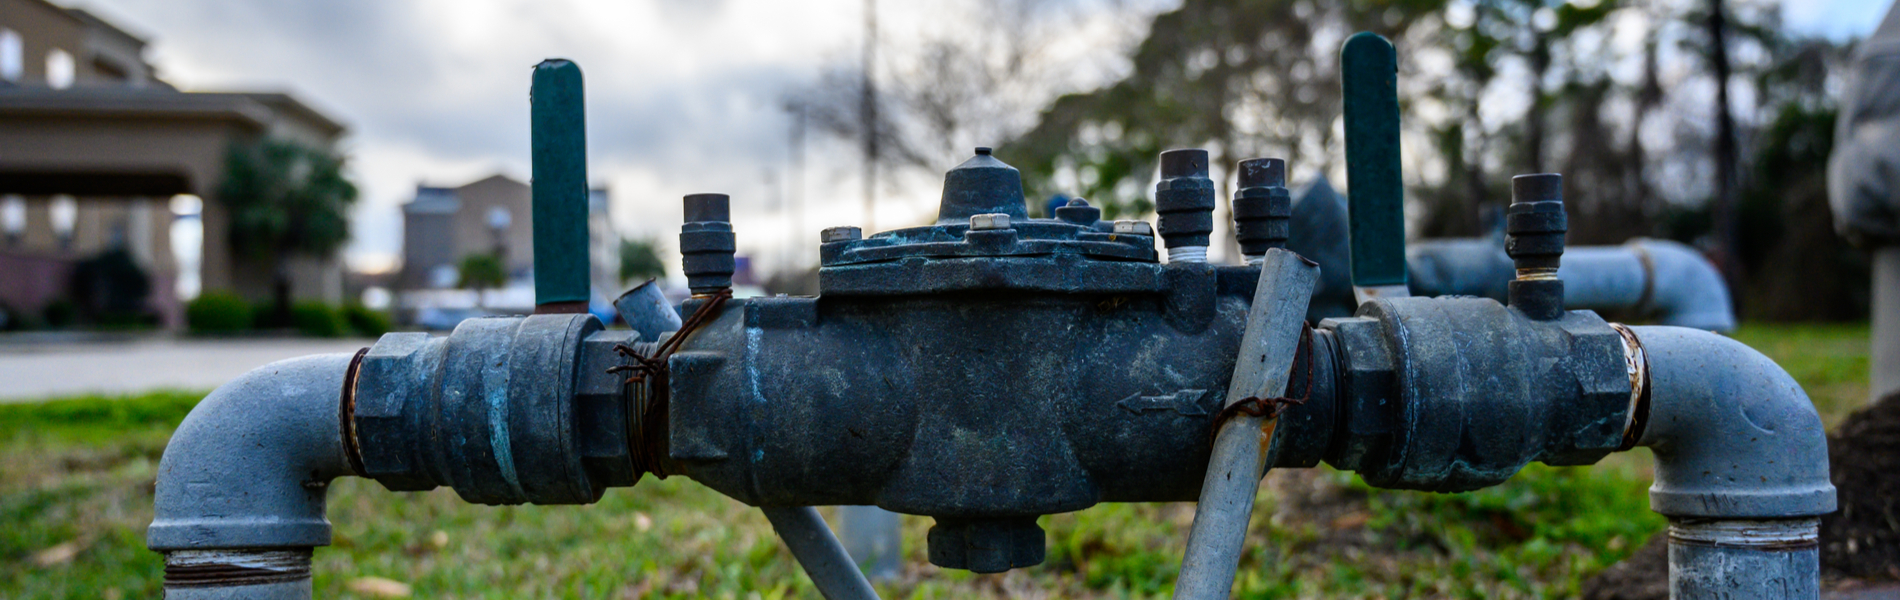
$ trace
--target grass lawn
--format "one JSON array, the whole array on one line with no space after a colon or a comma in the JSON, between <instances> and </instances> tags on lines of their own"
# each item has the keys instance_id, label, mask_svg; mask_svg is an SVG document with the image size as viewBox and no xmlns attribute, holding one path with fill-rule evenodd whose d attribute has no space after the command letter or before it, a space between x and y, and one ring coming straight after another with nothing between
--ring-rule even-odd
<instances>
[{"instance_id":1,"label":"grass lawn","mask_svg":"<svg viewBox=\"0 0 1900 600\"><path fill-rule=\"evenodd\" d=\"M464 504L450 491L398 495L361 479L340 480L330 494L335 545L317 550L315 584L320 598L386 597L392 581L425 598L806 598L817 594L757 512L683 478L647 479L635 488L610 490L600 504L586 507L487 507ZM1505 485L1469 494L1445 495L1369 489L1349 474L1324 469L1274 472L1263 487L1235 594L1240 597L1407 597L1522 598L1574 596L1581 581L1632 551L1664 523L1647 509L1648 462L1640 450L1592 468L1529 467ZM170 432L202 393L161 392L126 398L87 397L0 407L0 598L146 598L159 596L160 560L143 546L156 463ZM926 518L907 517L904 576L879 586L885 598L1052 597L1150 598L1168 594L1192 518L1192 504L1140 505L1110 504L1041 520L1049 535L1049 560L1042 566L989 577L936 569L925 561ZM1735 336L1776 359L1801 381L1831 424L1866 400L1867 326L1747 326Z\"/></svg>"}]
</instances>

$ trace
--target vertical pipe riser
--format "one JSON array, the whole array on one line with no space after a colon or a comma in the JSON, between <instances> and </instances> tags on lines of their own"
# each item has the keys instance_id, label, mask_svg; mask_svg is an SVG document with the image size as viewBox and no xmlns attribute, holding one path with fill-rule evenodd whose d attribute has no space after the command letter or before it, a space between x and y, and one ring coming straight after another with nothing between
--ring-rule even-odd
<instances>
[{"instance_id":1,"label":"vertical pipe riser","mask_svg":"<svg viewBox=\"0 0 1900 600\"><path fill-rule=\"evenodd\" d=\"M1818 518L1764 521L1699 521L1679 520L1671 523L1669 530L1670 597L1674 600L1799 600L1819 598L1819 571Z\"/></svg>"},{"instance_id":2,"label":"vertical pipe riser","mask_svg":"<svg viewBox=\"0 0 1900 600\"><path fill-rule=\"evenodd\" d=\"M1218 431L1174 593L1176 599L1211 599L1228 597L1235 577L1261 476L1274 458L1271 447L1276 420L1272 414L1260 416L1235 411ZM1278 410L1271 399L1284 397L1301 340L1307 303L1319 278L1318 266L1285 249L1270 249L1265 252L1226 400L1229 409L1243 402L1265 400L1270 410Z\"/></svg>"},{"instance_id":3,"label":"vertical pipe riser","mask_svg":"<svg viewBox=\"0 0 1900 600\"><path fill-rule=\"evenodd\" d=\"M312 598L311 548L278 550L181 550L166 553L164 597L169 600L307 600Z\"/></svg>"}]
</instances>

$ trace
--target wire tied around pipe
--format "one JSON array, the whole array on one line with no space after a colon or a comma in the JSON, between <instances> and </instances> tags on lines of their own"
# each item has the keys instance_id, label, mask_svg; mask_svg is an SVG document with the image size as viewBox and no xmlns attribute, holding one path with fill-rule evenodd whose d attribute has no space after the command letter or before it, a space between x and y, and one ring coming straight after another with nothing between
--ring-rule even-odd
<instances>
[{"instance_id":1,"label":"wire tied around pipe","mask_svg":"<svg viewBox=\"0 0 1900 600\"><path fill-rule=\"evenodd\" d=\"M630 373L624 385L646 384L648 401L636 410L640 427L631 432L631 453L636 467L663 479L669 475L662 467L660 459L665 450L661 445L662 437L655 427L666 414L668 379L668 359L697 329L717 316L722 310L724 303L733 296L730 287L705 296L705 300L673 335L662 341L647 355L626 344L616 344L613 351L633 360L634 364L612 366L605 370L609 373Z\"/></svg>"},{"instance_id":2,"label":"wire tied around pipe","mask_svg":"<svg viewBox=\"0 0 1900 600\"><path fill-rule=\"evenodd\" d=\"M1228 405L1214 417L1210 431L1210 438L1216 437L1224 423L1240 414L1269 419L1277 419L1289 406L1305 404L1311 398L1313 385L1313 353L1312 330L1310 325L1302 324L1301 342L1306 368L1304 375L1305 385L1300 397L1283 396L1268 398L1248 397ZM1297 365L1288 368L1289 380Z\"/></svg>"}]
</instances>

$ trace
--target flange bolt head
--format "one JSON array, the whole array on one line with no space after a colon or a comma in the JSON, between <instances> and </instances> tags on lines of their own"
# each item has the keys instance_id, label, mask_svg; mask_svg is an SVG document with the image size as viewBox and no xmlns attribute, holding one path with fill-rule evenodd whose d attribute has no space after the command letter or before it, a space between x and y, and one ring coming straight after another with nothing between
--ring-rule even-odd
<instances>
[{"instance_id":1,"label":"flange bolt head","mask_svg":"<svg viewBox=\"0 0 1900 600\"><path fill-rule=\"evenodd\" d=\"M971 216L970 221L970 229L979 231L990 230L1011 229L1010 215L1003 213L986 213Z\"/></svg>"},{"instance_id":2,"label":"flange bolt head","mask_svg":"<svg viewBox=\"0 0 1900 600\"><path fill-rule=\"evenodd\" d=\"M862 229L855 226L840 226L823 229L821 233L821 242L827 243L858 240L862 238Z\"/></svg>"}]
</instances>

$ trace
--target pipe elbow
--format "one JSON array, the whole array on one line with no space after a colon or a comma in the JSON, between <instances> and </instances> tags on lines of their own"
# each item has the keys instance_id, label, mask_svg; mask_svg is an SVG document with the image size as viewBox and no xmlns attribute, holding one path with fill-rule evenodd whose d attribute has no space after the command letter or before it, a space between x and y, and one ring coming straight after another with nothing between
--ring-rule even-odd
<instances>
[{"instance_id":1,"label":"pipe elbow","mask_svg":"<svg viewBox=\"0 0 1900 600\"><path fill-rule=\"evenodd\" d=\"M276 548L306 548L330 544L332 530L324 512L328 483L337 476L353 474L345 453L341 424L340 404L352 354L328 354L285 360L265 365L217 388L192 410L170 439L159 464L155 494L155 518L148 530L147 545L156 551Z\"/></svg>"},{"instance_id":2,"label":"pipe elbow","mask_svg":"<svg viewBox=\"0 0 1900 600\"><path fill-rule=\"evenodd\" d=\"M1684 244L1667 240L1637 239L1628 244L1647 265L1652 296L1648 301L1662 324L1721 332L1733 331L1737 325L1727 283L1713 263L1698 251Z\"/></svg>"},{"instance_id":3,"label":"pipe elbow","mask_svg":"<svg viewBox=\"0 0 1900 600\"><path fill-rule=\"evenodd\" d=\"M1656 458L1655 482L1650 491L1652 510L1671 517L1759 519L1816 516L1832 512L1836 506L1835 490L1830 481L1826 436L1820 417L1799 384L1771 360L1738 341L1702 330L1678 327L1631 327L1647 361L1647 379L1644 383L1648 404L1638 444L1651 448Z\"/></svg>"}]
</instances>

